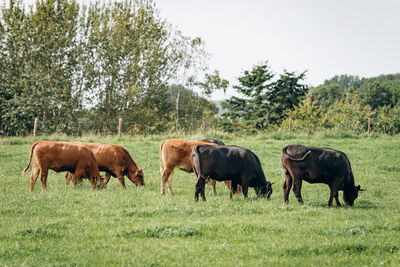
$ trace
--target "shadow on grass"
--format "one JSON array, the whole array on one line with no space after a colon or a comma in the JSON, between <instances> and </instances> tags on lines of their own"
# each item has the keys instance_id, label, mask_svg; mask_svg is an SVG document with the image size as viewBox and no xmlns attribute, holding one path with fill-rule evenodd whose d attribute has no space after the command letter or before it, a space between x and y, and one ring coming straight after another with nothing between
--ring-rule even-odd
<instances>
[{"instance_id":1,"label":"shadow on grass","mask_svg":"<svg viewBox=\"0 0 400 267\"><path fill-rule=\"evenodd\" d=\"M295 203L291 202L285 207L296 206L298 206L306 208L308 207L310 208L314 208L319 207L317 208L337 209L356 209L371 210L380 208L377 205L370 201L366 200L362 200L358 202L356 201L354 205L352 206L346 205L348 204L342 203L341 207L336 205L336 203L333 203L331 207L328 207L327 203L321 202L317 202L319 203L314 202L302 204L297 203L297 200Z\"/></svg>"}]
</instances>

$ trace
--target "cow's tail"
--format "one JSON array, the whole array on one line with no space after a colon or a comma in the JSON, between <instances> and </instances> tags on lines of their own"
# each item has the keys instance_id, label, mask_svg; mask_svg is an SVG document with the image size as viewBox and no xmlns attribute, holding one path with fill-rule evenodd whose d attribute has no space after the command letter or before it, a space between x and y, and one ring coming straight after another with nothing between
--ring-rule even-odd
<instances>
[{"instance_id":1,"label":"cow's tail","mask_svg":"<svg viewBox=\"0 0 400 267\"><path fill-rule=\"evenodd\" d=\"M191 155L191 159L193 167L193 169L197 177L199 177L201 168L200 167L200 156L199 158L200 150L199 152L200 146L198 145L197 144L193 150L192 149ZM197 160L195 161L193 161L194 153L198 154L197 155Z\"/></svg>"},{"instance_id":2,"label":"cow's tail","mask_svg":"<svg viewBox=\"0 0 400 267\"><path fill-rule=\"evenodd\" d=\"M297 161L297 162L305 160L305 159L311 152L311 150L308 150L305 155L301 158L299 159L293 158L288 155L287 150L288 147L286 147L282 150L283 156L284 154L286 159L287 158L291 160L292 161Z\"/></svg>"},{"instance_id":3,"label":"cow's tail","mask_svg":"<svg viewBox=\"0 0 400 267\"><path fill-rule=\"evenodd\" d=\"M33 144L30 151L30 156L28 165L26 167L22 172L22 174L26 174L25 173L28 169L31 163L32 158L33 154L33 151L35 147L39 142L37 142Z\"/></svg>"},{"instance_id":4,"label":"cow's tail","mask_svg":"<svg viewBox=\"0 0 400 267\"><path fill-rule=\"evenodd\" d=\"M160 163L160 173L162 176L163 170L163 164L162 151L165 140L161 142L159 151Z\"/></svg>"}]
</instances>

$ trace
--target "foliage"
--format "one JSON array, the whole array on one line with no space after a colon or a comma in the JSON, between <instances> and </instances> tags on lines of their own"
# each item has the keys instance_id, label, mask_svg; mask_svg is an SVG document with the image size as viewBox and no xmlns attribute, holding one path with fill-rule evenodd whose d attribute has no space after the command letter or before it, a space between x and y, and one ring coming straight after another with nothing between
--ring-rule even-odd
<instances>
[{"instance_id":1,"label":"foliage","mask_svg":"<svg viewBox=\"0 0 400 267\"><path fill-rule=\"evenodd\" d=\"M294 109L290 110L287 115L288 118L282 122L280 127L283 129L288 129L289 125L289 120L292 119L292 126L294 131L307 132L311 133L314 132L319 131L323 129L324 123L324 116L321 105L316 104L315 100L307 99L307 101L302 102L297 106L294 107Z\"/></svg>"},{"instance_id":2,"label":"foliage","mask_svg":"<svg viewBox=\"0 0 400 267\"><path fill-rule=\"evenodd\" d=\"M223 114L224 118L230 120L236 125L239 121L248 128L255 130L264 130L270 126L275 124L279 124L285 117L285 113L300 101L307 91L307 86L298 83L304 79L305 73L302 73L298 76L285 70L276 81L273 81L274 75L269 69L267 62L253 67L251 71L246 70L238 80L240 84L233 87L244 97L234 96L222 103L222 106L228 111Z\"/></svg>"},{"instance_id":3,"label":"foliage","mask_svg":"<svg viewBox=\"0 0 400 267\"><path fill-rule=\"evenodd\" d=\"M134 132L142 133L146 131L150 133L166 131L172 122L170 115L171 104L168 95L168 85L173 81L179 80L180 84L199 83L195 78L199 72L207 70L206 62L208 54L204 50L204 42L199 38L190 38L184 36L161 17L152 0L128 0L108 2L96 2L80 6L75 0L50 0L38 1L26 11L23 7L22 2L10 0L8 6L0 11L0 67L0 135L25 135L32 131L34 117L39 118L39 133L60 132L70 134L77 134L88 130L106 133L115 133L117 129L116 124L119 117L123 118L124 124ZM227 81L220 77L218 71L207 75L203 85L207 87L206 94L218 89L227 87Z\"/></svg>"},{"instance_id":4,"label":"foliage","mask_svg":"<svg viewBox=\"0 0 400 267\"><path fill-rule=\"evenodd\" d=\"M390 134L396 134L400 133L400 106L397 106L392 108L389 106L383 106L379 111L378 115L374 119L372 124L372 128L373 130L381 133Z\"/></svg>"},{"instance_id":5,"label":"foliage","mask_svg":"<svg viewBox=\"0 0 400 267\"><path fill-rule=\"evenodd\" d=\"M267 93L267 99L269 106L269 120L271 124L279 125L283 119L287 117L286 114L288 111L298 105L307 92L309 88L305 85L300 83L305 77L305 72L301 73L297 75L293 72L289 72L284 69L284 73L280 75L279 79L273 83L271 90Z\"/></svg>"},{"instance_id":6,"label":"foliage","mask_svg":"<svg viewBox=\"0 0 400 267\"><path fill-rule=\"evenodd\" d=\"M368 118L371 118L374 114L370 106L365 104L359 96L356 94L348 98L339 100L329 107L324 117L325 123L326 128L332 128L338 131L347 131L359 134L367 131L367 125Z\"/></svg>"},{"instance_id":7,"label":"foliage","mask_svg":"<svg viewBox=\"0 0 400 267\"><path fill-rule=\"evenodd\" d=\"M389 105L393 106L395 103L391 102L394 100L392 98L393 94L390 89L386 84L378 82L379 81L374 81L374 82L367 84L364 89L362 95L364 100L366 104L370 105L373 110L377 109L380 107Z\"/></svg>"},{"instance_id":8,"label":"foliage","mask_svg":"<svg viewBox=\"0 0 400 267\"><path fill-rule=\"evenodd\" d=\"M14 134L25 134L33 128L32 122L34 117L41 117L42 130L50 132L66 131L76 118L74 112L80 103L75 92L73 79L77 74L75 70L77 45L76 38L77 34L78 6L74 1L61 1L49 0L47 1L37 1L35 12L31 9L29 13L20 8L21 2L10 1L10 8L2 10L2 18L3 32L1 42L3 50L0 61L3 68L1 87L2 96L0 133L5 135Z\"/></svg>"},{"instance_id":9,"label":"foliage","mask_svg":"<svg viewBox=\"0 0 400 267\"><path fill-rule=\"evenodd\" d=\"M321 106L322 110L326 112L327 109L339 99L341 99L345 94L345 89L338 83L329 83L331 84L326 84L311 88L308 96L315 101L317 105Z\"/></svg>"},{"instance_id":10,"label":"foliage","mask_svg":"<svg viewBox=\"0 0 400 267\"><path fill-rule=\"evenodd\" d=\"M321 105L324 112L337 100L350 94L358 94L365 103L371 106L372 110L377 110L386 105L394 106L400 104L399 100L400 98L400 74L389 74L370 78L363 78L361 79L357 76L344 75L336 76L324 82L324 84L310 88L310 96L315 98L317 104Z\"/></svg>"}]
</instances>

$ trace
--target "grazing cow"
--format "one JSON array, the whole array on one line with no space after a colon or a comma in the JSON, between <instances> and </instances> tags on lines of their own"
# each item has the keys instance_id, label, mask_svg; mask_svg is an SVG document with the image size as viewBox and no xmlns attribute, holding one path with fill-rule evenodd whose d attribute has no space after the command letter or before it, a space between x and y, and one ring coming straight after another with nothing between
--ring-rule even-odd
<instances>
[{"instance_id":1,"label":"grazing cow","mask_svg":"<svg viewBox=\"0 0 400 267\"><path fill-rule=\"evenodd\" d=\"M257 196L269 198L272 192L272 183L267 182L258 157L254 153L247 149L235 146L222 146L198 145L192 150L191 157L193 168L197 176L197 180L195 190L195 200L198 201L198 194L200 193L204 201L206 200L204 190L205 180L211 178L220 181L231 180L232 182L230 197L235 193L237 186L241 184L244 198L247 198L248 192L248 187L254 187Z\"/></svg>"},{"instance_id":2,"label":"grazing cow","mask_svg":"<svg viewBox=\"0 0 400 267\"><path fill-rule=\"evenodd\" d=\"M23 170L22 175L26 172L32 161L32 171L30 179L30 191L32 192L40 171L42 187L45 189L47 188L47 180L48 170L51 169L57 172L67 171L74 173L73 180L72 180L75 187L77 180L84 178L89 178L93 188L96 188L97 181L101 179L98 166L92 152L84 146L67 142L40 141L33 144L30 151L30 158L27 167Z\"/></svg>"},{"instance_id":3,"label":"grazing cow","mask_svg":"<svg viewBox=\"0 0 400 267\"><path fill-rule=\"evenodd\" d=\"M299 203L303 203L301 192L302 180L312 183L324 183L329 185L331 191L328 203L328 207L331 205L334 197L337 205L341 206L338 197L338 190L343 190L343 198L346 203L351 206L354 204L354 200L358 197L358 191L363 191L358 184L356 187L355 184L350 162L344 153L330 148L323 148L298 145L291 145L283 148L282 155L282 164L285 180L283 185L284 203L289 204L289 193L292 186L295 195Z\"/></svg>"},{"instance_id":4,"label":"grazing cow","mask_svg":"<svg viewBox=\"0 0 400 267\"><path fill-rule=\"evenodd\" d=\"M138 168L136 164L131 157L128 151L121 146L108 144L91 143L73 142L74 143L82 145L90 149L94 156L98 165L100 171L106 172L105 177L102 181L100 186L105 188L110 179L110 176L117 177L122 186L125 190L125 183L124 176L127 176L132 183L143 186L145 185L144 179L143 170ZM65 177L68 183L72 176L70 173L66 173Z\"/></svg>"},{"instance_id":5,"label":"grazing cow","mask_svg":"<svg viewBox=\"0 0 400 267\"><path fill-rule=\"evenodd\" d=\"M161 186L161 194L165 194L165 186L168 181L168 185L169 193L173 196L172 182L173 170L177 167L186 172L193 172L192 164L190 155L192 150L196 145L203 144L213 144L205 142L199 141L184 140L178 139L167 139L162 142L160 146L160 152L159 150L160 158ZM164 170L162 169L164 164Z\"/></svg>"},{"instance_id":6,"label":"grazing cow","mask_svg":"<svg viewBox=\"0 0 400 267\"><path fill-rule=\"evenodd\" d=\"M209 138L207 139L203 139L202 142L215 143L215 144L224 146L225 144L221 141L215 138ZM208 179L212 187L212 191L213 195L216 195L216 180L212 179ZM229 190L231 186L231 180L226 180L225 183L228 188ZM238 194L242 192L242 189L240 185L237 185L237 187L236 191Z\"/></svg>"}]
</instances>

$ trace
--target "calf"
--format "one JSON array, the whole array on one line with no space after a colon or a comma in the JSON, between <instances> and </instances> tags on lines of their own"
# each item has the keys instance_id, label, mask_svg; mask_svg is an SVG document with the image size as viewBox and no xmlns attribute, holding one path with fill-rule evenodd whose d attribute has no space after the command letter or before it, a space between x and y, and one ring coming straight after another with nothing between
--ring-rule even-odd
<instances>
[{"instance_id":1,"label":"calf","mask_svg":"<svg viewBox=\"0 0 400 267\"><path fill-rule=\"evenodd\" d=\"M191 155L192 165L197 176L197 180L195 190L195 199L197 202L199 193L204 201L206 200L204 190L205 180L211 178L219 181L232 180L230 199L235 192L237 187L237 185L241 185L244 197L247 198L248 194L248 187L254 187L257 196L269 198L272 192L272 183L267 182L258 157L254 153L247 149L235 146L223 146L197 145L192 151Z\"/></svg>"},{"instance_id":2,"label":"calf","mask_svg":"<svg viewBox=\"0 0 400 267\"><path fill-rule=\"evenodd\" d=\"M302 180L312 183L324 183L330 186L330 194L328 206L332 205L333 198L335 198L337 206L341 206L338 197L338 191L343 189L343 198L346 203L351 206L354 204L354 200L358 197L358 192L365 190L360 188L360 185L355 186L354 178L351 167L350 162L344 153L330 148L323 148L299 145L291 145L283 148L281 161L285 178L283 185L284 203L289 204L289 193L293 184L293 191L299 203L303 203L301 192Z\"/></svg>"},{"instance_id":3,"label":"calf","mask_svg":"<svg viewBox=\"0 0 400 267\"><path fill-rule=\"evenodd\" d=\"M22 173L23 175L27 170L32 162L32 171L30 179L30 191L32 192L40 171L42 187L45 189L47 188L47 182L48 170L51 169L57 172L68 171L74 174L72 180L75 187L76 182L82 178L89 178L93 188L96 188L97 181L101 179L98 166L92 152L82 145L65 142L40 141L33 144L30 151L30 158L27 166Z\"/></svg>"},{"instance_id":4,"label":"calf","mask_svg":"<svg viewBox=\"0 0 400 267\"><path fill-rule=\"evenodd\" d=\"M118 145L104 144L94 143L90 143L72 142L74 143L82 145L90 149L94 156L98 165L100 171L106 172L105 177L102 181L100 186L105 188L110 179L110 176L117 177L123 189L125 189L125 183L124 176L127 176L131 182L138 186L138 185L145 186L143 170L138 168L136 164L131 157L128 151L122 147ZM68 183L72 176L73 175L67 173L65 177Z\"/></svg>"}]
</instances>

